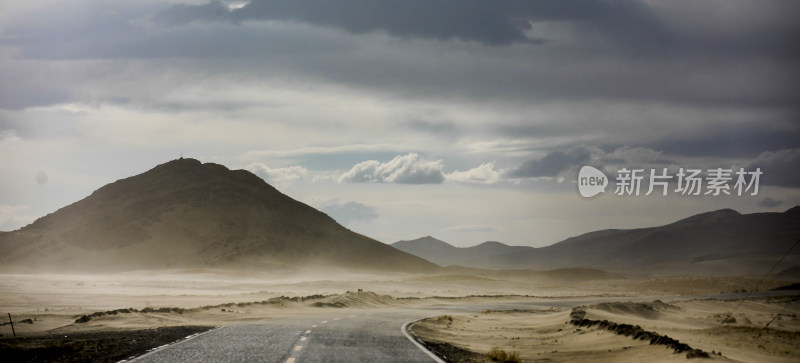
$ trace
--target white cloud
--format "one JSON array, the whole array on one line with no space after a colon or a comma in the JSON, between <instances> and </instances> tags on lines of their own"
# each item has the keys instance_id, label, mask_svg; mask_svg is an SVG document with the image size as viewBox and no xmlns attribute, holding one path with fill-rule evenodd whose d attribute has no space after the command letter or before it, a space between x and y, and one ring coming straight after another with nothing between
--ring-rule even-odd
<instances>
[{"instance_id":1,"label":"white cloud","mask_svg":"<svg viewBox=\"0 0 800 363\"><path fill-rule=\"evenodd\" d=\"M352 201L342 202L337 198L335 198L330 200L320 203L318 207L323 212L327 214L338 222L343 225L347 225L353 222L368 222L378 217L378 215L375 208L364 204Z\"/></svg>"},{"instance_id":2,"label":"white cloud","mask_svg":"<svg viewBox=\"0 0 800 363\"><path fill-rule=\"evenodd\" d=\"M477 167L464 171L454 171L446 175L446 180L449 181L469 183L474 183L491 184L496 183L502 180L503 170L495 169L495 162L487 162L489 163L484 163Z\"/></svg>"},{"instance_id":3,"label":"white cloud","mask_svg":"<svg viewBox=\"0 0 800 363\"><path fill-rule=\"evenodd\" d=\"M0 130L0 141L5 141L7 140L11 142L12 141L19 141L20 139L16 134L15 130Z\"/></svg>"},{"instance_id":4,"label":"white cloud","mask_svg":"<svg viewBox=\"0 0 800 363\"><path fill-rule=\"evenodd\" d=\"M764 174L761 178L762 183L768 185L775 185L792 187L796 187L800 186L800 171L797 166L800 165L800 149L784 149L773 152L765 152L761 154L747 167L748 171L752 171L759 167Z\"/></svg>"},{"instance_id":5,"label":"white cloud","mask_svg":"<svg viewBox=\"0 0 800 363\"><path fill-rule=\"evenodd\" d=\"M0 230L8 230L13 226L17 226L29 223L33 221L34 217L19 214L20 212L29 208L27 205L0 205Z\"/></svg>"},{"instance_id":6,"label":"white cloud","mask_svg":"<svg viewBox=\"0 0 800 363\"><path fill-rule=\"evenodd\" d=\"M290 184L295 181L302 180L308 172L308 170L301 166L293 166L281 168L271 168L262 163L254 163L249 165L246 169L257 175L269 183L279 185L281 186Z\"/></svg>"},{"instance_id":7,"label":"white cloud","mask_svg":"<svg viewBox=\"0 0 800 363\"><path fill-rule=\"evenodd\" d=\"M440 184L445 180L445 176L443 172L444 163L442 159L433 161L422 158L419 154L414 153L410 153L405 155L399 155L390 161L383 163L376 160L370 160L362 162L356 165L340 177L339 182L366 183L388 183L411 184Z\"/></svg>"}]
</instances>

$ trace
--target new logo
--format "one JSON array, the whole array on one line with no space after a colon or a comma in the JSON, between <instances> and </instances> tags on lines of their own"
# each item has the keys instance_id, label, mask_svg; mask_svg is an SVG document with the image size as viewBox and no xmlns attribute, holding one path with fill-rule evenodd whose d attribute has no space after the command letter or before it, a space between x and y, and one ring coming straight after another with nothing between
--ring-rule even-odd
<instances>
[{"instance_id":1,"label":"new logo","mask_svg":"<svg viewBox=\"0 0 800 363\"><path fill-rule=\"evenodd\" d=\"M604 173L597 169L591 166L584 166L579 170L578 183L579 194L586 198L592 197L600 193L604 193L608 183L608 179Z\"/></svg>"}]
</instances>

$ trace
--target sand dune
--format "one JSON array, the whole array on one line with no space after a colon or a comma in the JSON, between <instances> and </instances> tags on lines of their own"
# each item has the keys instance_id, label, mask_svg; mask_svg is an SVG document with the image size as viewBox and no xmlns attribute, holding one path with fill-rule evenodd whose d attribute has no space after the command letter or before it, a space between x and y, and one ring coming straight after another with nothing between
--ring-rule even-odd
<instances>
[{"instance_id":1,"label":"sand dune","mask_svg":"<svg viewBox=\"0 0 800 363\"><path fill-rule=\"evenodd\" d=\"M743 300L717 300L717 299L639 302L622 301L599 304L578 308L587 319L634 326L669 337L692 347L710 353L711 360L753 362L794 362L800 359L800 349L797 344L800 339L800 305L793 304L795 297ZM483 354L496 347L507 352L517 353L522 360L543 360L557 362L584 361L612 362L625 361L685 361L685 354L676 354L669 348L615 333L596 325L588 327L572 325L571 310L486 311L480 314L440 316L423 321L413 328L419 337L427 341L448 343L465 350ZM735 319L721 326L722 320L732 312Z\"/></svg>"}]
</instances>

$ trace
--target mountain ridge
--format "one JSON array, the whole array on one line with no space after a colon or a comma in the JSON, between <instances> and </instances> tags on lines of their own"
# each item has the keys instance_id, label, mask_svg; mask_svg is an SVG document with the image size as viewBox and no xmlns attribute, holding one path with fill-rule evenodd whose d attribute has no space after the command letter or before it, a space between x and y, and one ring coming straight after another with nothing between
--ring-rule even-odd
<instances>
[{"instance_id":1,"label":"mountain ridge","mask_svg":"<svg viewBox=\"0 0 800 363\"><path fill-rule=\"evenodd\" d=\"M506 253L510 253L532 247L520 246L510 246L501 242L493 241L488 241L469 247L456 247L430 236L427 236L413 240L399 241L391 244L391 246L405 252L419 256L427 260L442 266L457 265L461 265L467 267L477 267L469 263L470 260L491 257Z\"/></svg>"},{"instance_id":2,"label":"mountain ridge","mask_svg":"<svg viewBox=\"0 0 800 363\"><path fill-rule=\"evenodd\" d=\"M471 247L452 247L446 260L423 253L419 247L409 243L395 247L438 263L476 268L503 269L544 269L581 267L620 271L635 270L641 272L657 272L741 275L756 274L768 263L784 253L800 236L800 207L794 207L784 212L742 214L731 209L724 209L702 213L660 226L631 229L607 229L595 231L572 237L548 246L536 248L527 246L489 245L485 242ZM481 257L469 252L477 250L480 246L491 247ZM800 251L793 251L789 259L800 260Z\"/></svg>"}]
</instances>

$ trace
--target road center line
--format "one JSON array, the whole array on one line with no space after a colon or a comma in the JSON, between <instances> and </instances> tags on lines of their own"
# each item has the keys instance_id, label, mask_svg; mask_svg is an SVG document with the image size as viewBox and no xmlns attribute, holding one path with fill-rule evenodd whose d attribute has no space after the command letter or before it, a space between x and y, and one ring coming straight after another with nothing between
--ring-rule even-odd
<instances>
[{"instance_id":1,"label":"road center line","mask_svg":"<svg viewBox=\"0 0 800 363\"><path fill-rule=\"evenodd\" d=\"M294 351L299 351L303 348L301 347L303 346L299 345L294 347Z\"/></svg>"},{"instance_id":2,"label":"road center line","mask_svg":"<svg viewBox=\"0 0 800 363\"><path fill-rule=\"evenodd\" d=\"M287 363L294 363L296 359L297 358L295 358L291 357L293 358L288 358L286 362Z\"/></svg>"},{"instance_id":3,"label":"road center line","mask_svg":"<svg viewBox=\"0 0 800 363\"><path fill-rule=\"evenodd\" d=\"M300 338L300 341L305 341L308 339L306 338L308 337L304 336Z\"/></svg>"},{"instance_id":4,"label":"road center line","mask_svg":"<svg viewBox=\"0 0 800 363\"><path fill-rule=\"evenodd\" d=\"M309 330L307 330L306 329L305 334L310 334L311 332L310 328Z\"/></svg>"}]
</instances>

